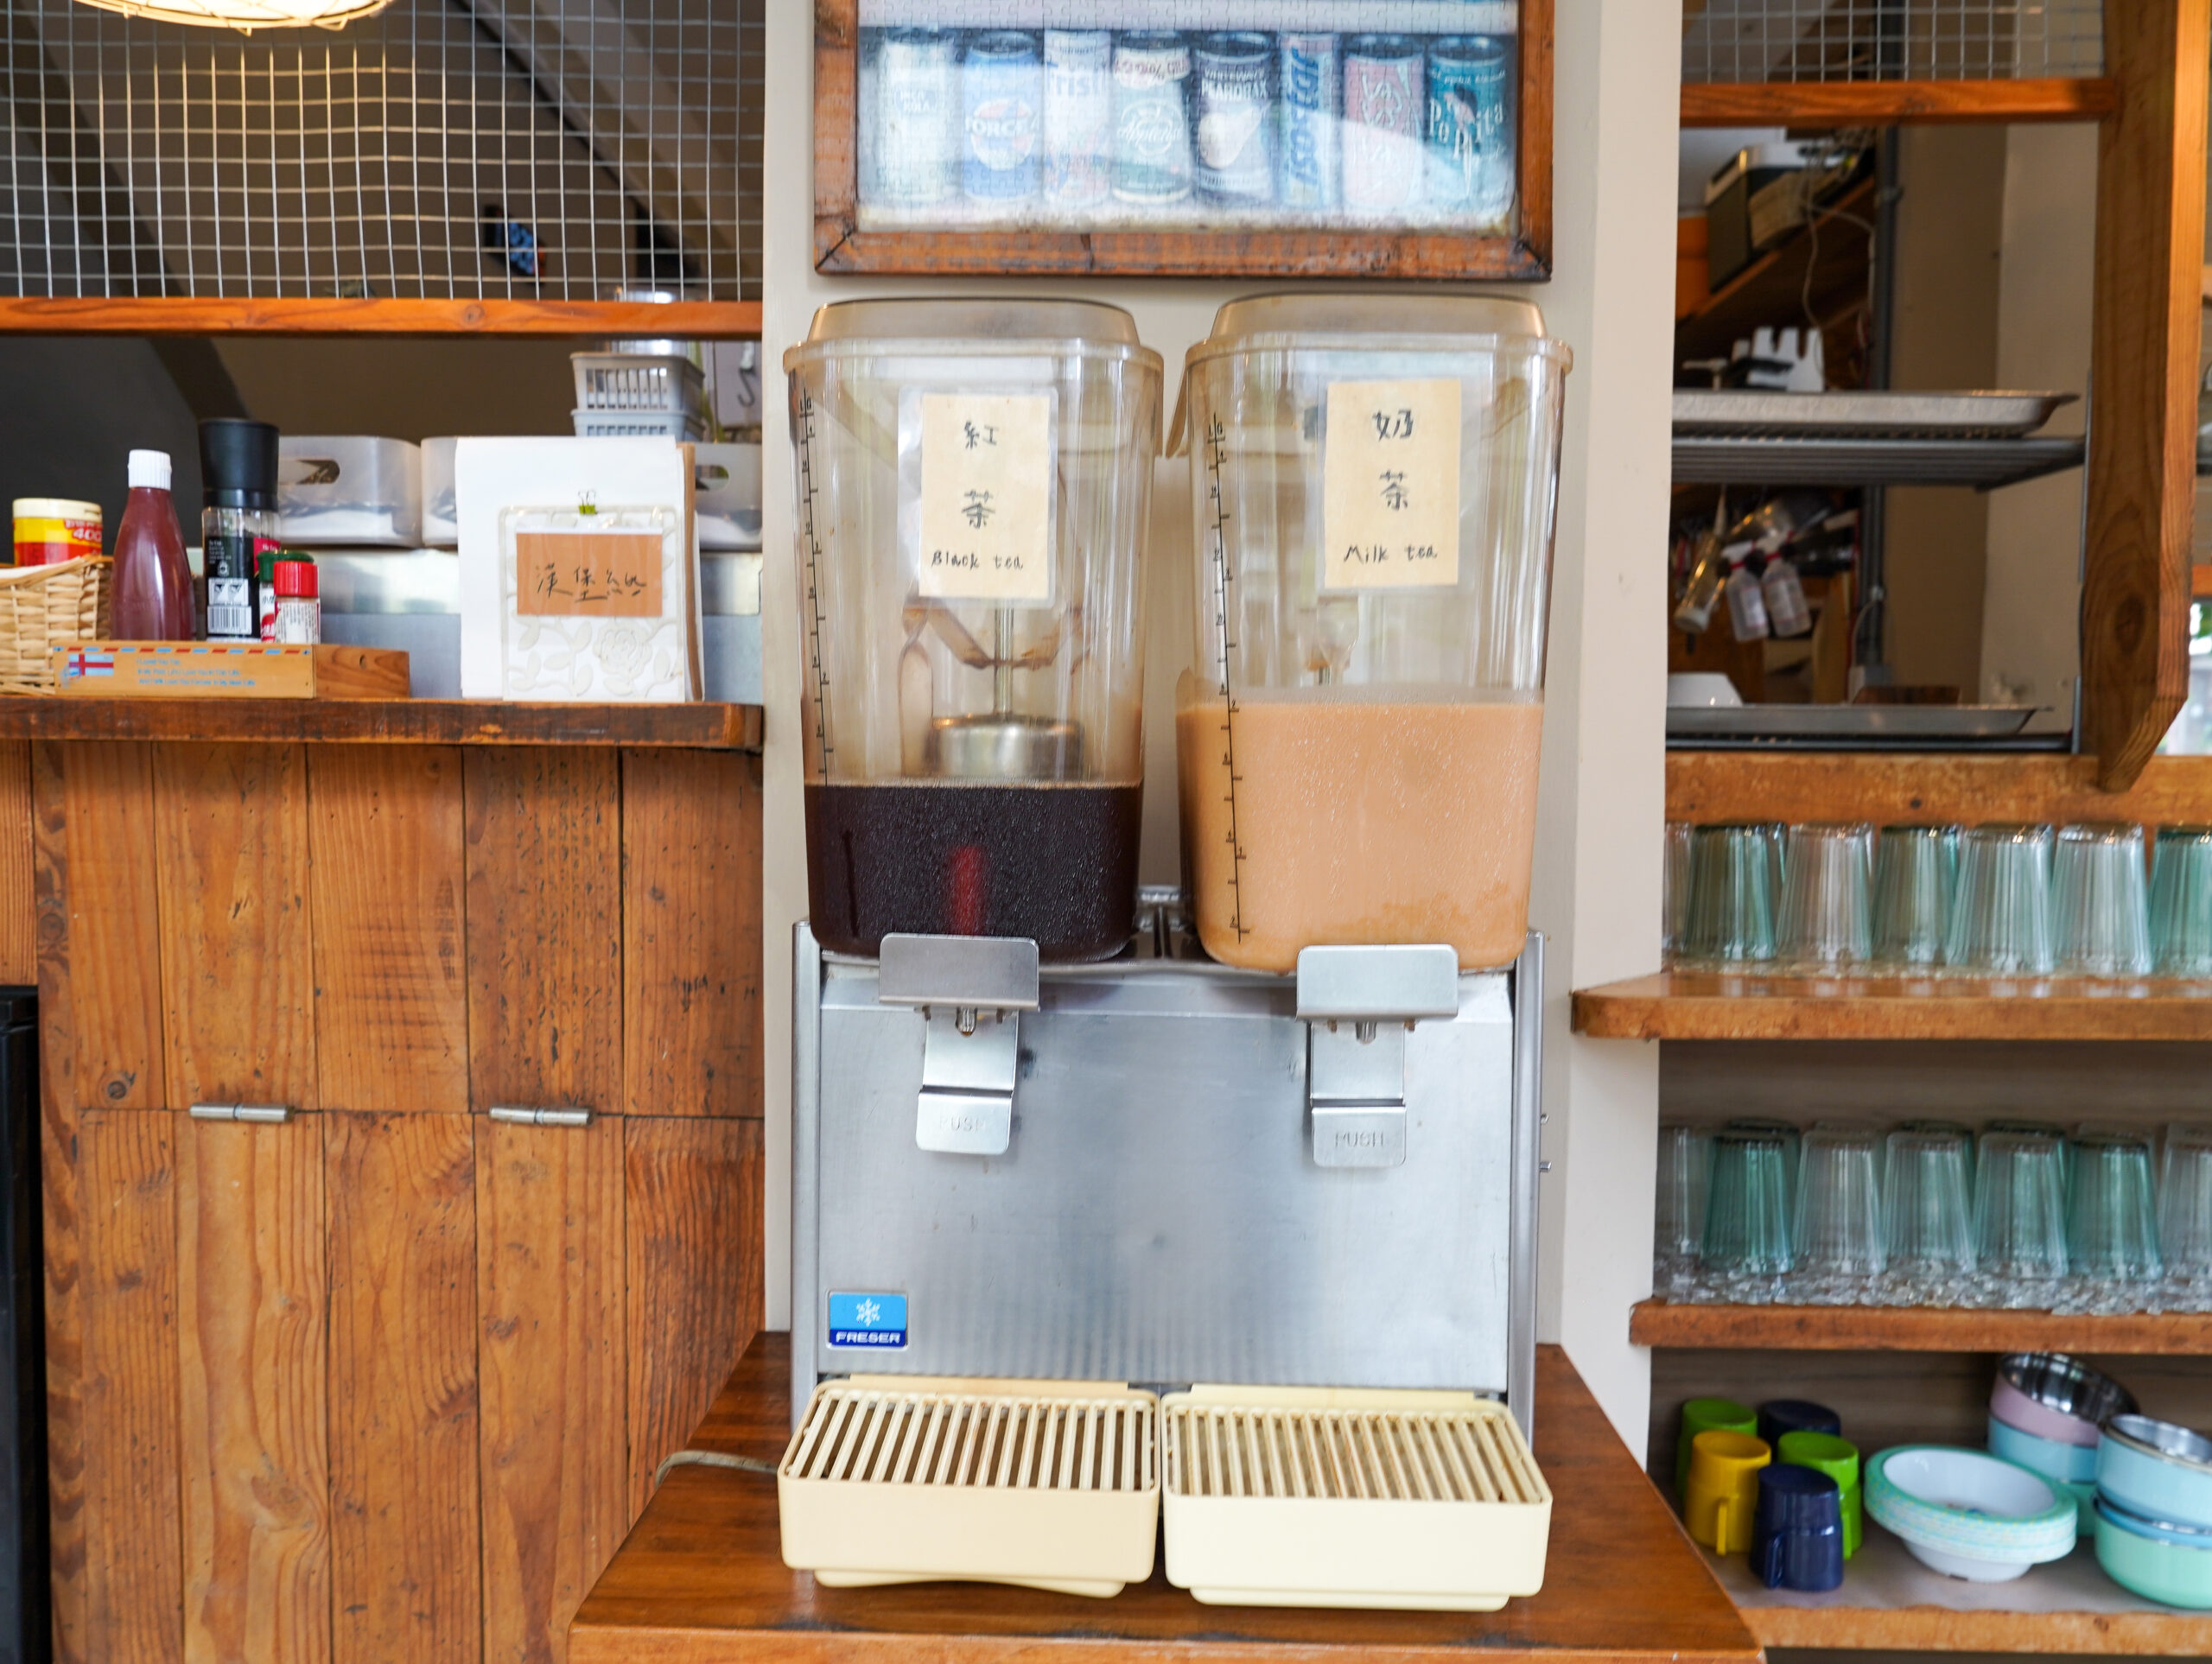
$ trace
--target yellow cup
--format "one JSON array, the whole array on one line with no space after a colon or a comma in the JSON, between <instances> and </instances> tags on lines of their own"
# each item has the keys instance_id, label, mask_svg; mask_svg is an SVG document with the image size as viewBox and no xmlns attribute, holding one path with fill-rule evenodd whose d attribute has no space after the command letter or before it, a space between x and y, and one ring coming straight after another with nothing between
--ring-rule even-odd
<instances>
[{"instance_id":1,"label":"yellow cup","mask_svg":"<svg viewBox=\"0 0 2212 1664\"><path fill-rule=\"evenodd\" d=\"M1693 1540L1726 1554L1745 1553L1751 1547L1760 1470L1773 1459L1770 1445L1756 1437L1716 1429L1697 1434L1693 1442L1684 1519Z\"/></svg>"}]
</instances>

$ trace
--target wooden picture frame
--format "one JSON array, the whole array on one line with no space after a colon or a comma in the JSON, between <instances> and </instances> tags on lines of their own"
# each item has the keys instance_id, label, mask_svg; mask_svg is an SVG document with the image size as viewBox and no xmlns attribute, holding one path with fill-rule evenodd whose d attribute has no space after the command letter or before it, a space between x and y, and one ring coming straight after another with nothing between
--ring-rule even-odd
<instances>
[{"instance_id":1,"label":"wooden picture frame","mask_svg":"<svg viewBox=\"0 0 2212 1664\"><path fill-rule=\"evenodd\" d=\"M1518 194L1514 232L1496 234L1390 227L1125 230L862 229L859 200L860 0L815 0L815 261L817 270L833 274L1055 275L1543 280L1550 276L1552 257L1553 0L1518 0L1517 106Z\"/></svg>"}]
</instances>

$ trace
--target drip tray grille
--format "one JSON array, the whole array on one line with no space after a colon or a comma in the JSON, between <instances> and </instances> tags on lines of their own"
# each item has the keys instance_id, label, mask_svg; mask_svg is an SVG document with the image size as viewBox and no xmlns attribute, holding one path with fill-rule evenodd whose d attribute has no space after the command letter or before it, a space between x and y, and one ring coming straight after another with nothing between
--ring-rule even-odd
<instances>
[{"instance_id":1,"label":"drip tray grille","mask_svg":"<svg viewBox=\"0 0 2212 1664\"><path fill-rule=\"evenodd\" d=\"M1169 1396L1161 1407L1167 1577L1203 1600L1222 1604L1494 1610L1510 1597L1535 1593L1542 1583L1552 1498L1519 1428L1502 1407L1468 1394L1310 1393L1290 1389L1209 1388Z\"/></svg>"},{"instance_id":2,"label":"drip tray grille","mask_svg":"<svg viewBox=\"0 0 2212 1664\"><path fill-rule=\"evenodd\" d=\"M778 1470L785 1560L833 1585L947 1578L1011 1582L1103 1596L1150 1575L1159 1504L1155 1398L1117 1385L860 1378L818 1386Z\"/></svg>"}]
</instances>

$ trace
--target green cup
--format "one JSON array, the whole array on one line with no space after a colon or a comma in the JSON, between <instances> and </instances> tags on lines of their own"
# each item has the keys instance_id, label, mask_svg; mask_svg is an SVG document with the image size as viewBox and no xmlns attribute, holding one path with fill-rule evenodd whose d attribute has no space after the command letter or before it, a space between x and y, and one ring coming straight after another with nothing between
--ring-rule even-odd
<instances>
[{"instance_id":1,"label":"green cup","mask_svg":"<svg viewBox=\"0 0 2212 1664\"><path fill-rule=\"evenodd\" d=\"M1856 1446L1835 1435L1808 1431L1795 1431L1783 1434L1777 1444L1777 1461L1783 1464L1804 1466L1828 1475L1836 1481L1840 1491L1843 1552L1847 1560L1857 1553L1863 1536L1863 1501L1860 1455Z\"/></svg>"},{"instance_id":2,"label":"green cup","mask_svg":"<svg viewBox=\"0 0 2212 1664\"><path fill-rule=\"evenodd\" d=\"M1688 1472L1693 1441L1700 1432L1719 1430L1757 1437L1757 1414L1751 1407L1725 1398L1707 1397L1686 1400L1681 1408L1675 1461L1675 1489L1678 1500L1687 1496Z\"/></svg>"}]
</instances>

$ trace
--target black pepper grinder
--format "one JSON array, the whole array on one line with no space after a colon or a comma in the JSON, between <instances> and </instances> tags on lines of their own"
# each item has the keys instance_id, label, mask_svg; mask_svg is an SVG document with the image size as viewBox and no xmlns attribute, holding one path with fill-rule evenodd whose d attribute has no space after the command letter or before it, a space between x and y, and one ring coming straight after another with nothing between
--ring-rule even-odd
<instances>
[{"instance_id":1,"label":"black pepper grinder","mask_svg":"<svg viewBox=\"0 0 2212 1664\"><path fill-rule=\"evenodd\" d=\"M259 638L258 568L261 554L276 549L279 430L272 424L244 419L208 419L200 423L203 492L202 539L206 637L210 641L254 641Z\"/></svg>"}]
</instances>

